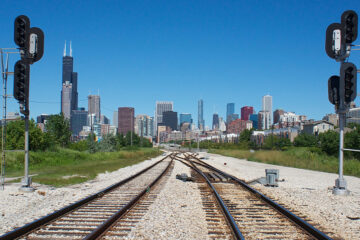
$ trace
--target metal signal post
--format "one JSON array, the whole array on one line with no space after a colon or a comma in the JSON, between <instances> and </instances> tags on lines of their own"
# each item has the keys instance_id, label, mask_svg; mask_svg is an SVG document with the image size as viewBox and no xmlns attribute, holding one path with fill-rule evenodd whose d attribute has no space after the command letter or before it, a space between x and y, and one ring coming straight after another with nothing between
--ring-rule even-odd
<instances>
[{"instance_id":1,"label":"metal signal post","mask_svg":"<svg viewBox=\"0 0 360 240\"><path fill-rule=\"evenodd\" d=\"M44 33L40 28L34 27L30 28L30 19L24 15L16 17L14 24L14 42L19 46L21 58L15 65L14 70L14 98L17 99L20 105L20 111L25 117L25 142L24 146L25 154L24 164L25 171L20 190L25 191L35 191L31 186L31 179L29 176L29 109L29 96L30 74L30 65L38 61L42 58L44 50Z\"/></svg>"},{"instance_id":2,"label":"metal signal post","mask_svg":"<svg viewBox=\"0 0 360 240\"><path fill-rule=\"evenodd\" d=\"M339 130L340 128L339 137L340 138L339 145L339 177L335 181L335 185L333 189L333 194L338 195L348 195L349 192L346 181L343 176L344 134L344 129L346 117L346 113L348 112L350 103L356 98L357 74L357 67L352 63L344 61L349 57L351 49L351 43L356 40L358 29L358 15L353 10L348 10L343 13L341 17L341 23L334 23L329 26L326 31L326 35L325 50L328 56L341 63L340 70L340 76L332 76L328 81L328 96L331 103L335 105L335 109L339 116Z\"/></svg>"}]
</instances>

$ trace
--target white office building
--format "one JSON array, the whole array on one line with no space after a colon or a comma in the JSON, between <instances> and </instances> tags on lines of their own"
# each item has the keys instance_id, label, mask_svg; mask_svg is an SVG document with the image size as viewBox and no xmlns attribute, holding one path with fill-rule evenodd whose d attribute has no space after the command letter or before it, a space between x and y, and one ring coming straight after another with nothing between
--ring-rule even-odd
<instances>
[{"instance_id":1,"label":"white office building","mask_svg":"<svg viewBox=\"0 0 360 240\"><path fill-rule=\"evenodd\" d=\"M272 96L268 95L266 95L262 97L262 111L266 111L270 113L271 113L270 116L270 123L271 125L273 121L272 116Z\"/></svg>"},{"instance_id":2,"label":"white office building","mask_svg":"<svg viewBox=\"0 0 360 240\"><path fill-rule=\"evenodd\" d=\"M169 111L173 111L173 102L163 101L156 101L155 118L155 128L156 130L159 123L163 123L163 112Z\"/></svg>"}]
</instances>

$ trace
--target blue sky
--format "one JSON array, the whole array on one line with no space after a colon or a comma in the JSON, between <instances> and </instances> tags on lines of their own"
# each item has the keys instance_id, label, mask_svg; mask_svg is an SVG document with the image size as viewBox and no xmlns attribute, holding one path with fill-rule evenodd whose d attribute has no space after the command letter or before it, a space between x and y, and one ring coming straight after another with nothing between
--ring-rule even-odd
<instances>
[{"instance_id":1,"label":"blue sky","mask_svg":"<svg viewBox=\"0 0 360 240\"><path fill-rule=\"evenodd\" d=\"M257 112L261 109L261 97L267 94L273 95L273 110L279 108L316 119L320 119L327 113L333 113L334 109L327 99L327 80L331 75L338 74L340 65L326 55L324 48L325 32L328 25L334 22L340 22L340 17L343 11L351 9L360 14L360 5L358 1L295 1L291 0L275 1L89 1L22 1L3 0L0 10L0 24L1 30L0 47L15 47L13 40L13 21L19 15L24 14L30 18L32 26L40 27L45 33L45 56L31 67L30 94L30 111L33 118L42 113L60 113L60 103L62 57L65 40L72 41L74 61L74 71L78 72L79 106L87 107L87 94L100 92L102 113L111 119L113 111L122 106L130 106L135 108L135 114L146 114L153 115L156 101L174 101L174 111L192 113L194 121L197 122L197 102L201 97L204 101L204 111L206 126L211 124L212 114L216 112L225 117L227 103L234 101L236 114L240 112L241 107L247 105L253 106ZM360 52L353 51L349 60L359 66ZM11 98L8 111L18 111L18 104ZM12 55L10 68L20 57ZM12 78L10 78L8 91L12 92Z\"/></svg>"}]
</instances>

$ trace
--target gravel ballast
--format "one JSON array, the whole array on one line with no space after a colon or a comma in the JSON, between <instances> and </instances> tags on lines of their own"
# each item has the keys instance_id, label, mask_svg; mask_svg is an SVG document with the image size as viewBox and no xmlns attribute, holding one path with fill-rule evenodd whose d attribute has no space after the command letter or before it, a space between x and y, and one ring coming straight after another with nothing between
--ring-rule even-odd
<instances>
[{"instance_id":1,"label":"gravel ballast","mask_svg":"<svg viewBox=\"0 0 360 240\"><path fill-rule=\"evenodd\" d=\"M176 178L177 174L185 173L189 176L191 176L189 168L183 164L175 160L175 165L170 177L155 201L151 206L143 218L137 225L135 230L129 235L129 239L207 239L208 235L207 224L205 220L205 213L202 207L202 203L200 193L196 183L190 181L184 182Z\"/></svg>"},{"instance_id":2,"label":"gravel ballast","mask_svg":"<svg viewBox=\"0 0 360 240\"><path fill-rule=\"evenodd\" d=\"M1 201L0 208L0 236L5 233L41 217L51 213L85 197L98 192L113 184L129 177L163 158L165 156L159 156L150 160L146 160L138 164L126 167L110 173L107 172L99 175L93 180L87 182L66 187L56 188L44 185L33 183L33 187L35 187L36 191L32 193L19 192L20 183L6 183L4 190L0 190L0 197Z\"/></svg>"},{"instance_id":3,"label":"gravel ballast","mask_svg":"<svg viewBox=\"0 0 360 240\"><path fill-rule=\"evenodd\" d=\"M341 238L348 239L360 239L360 220L350 220L360 218L360 178L345 176L351 196L334 196L331 191L338 174L327 173L265 164L212 154L201 153L201 156L209 157L204 161L247 182L265 176L265 169L271 168L279 169L280 177L285 182L279 182L279 187L270 188L257 184L253 186L272 198L292 209L300 212L316 223L321 224L321 230L332 232ZM196 183L183 181L176 179L176 174L186 173L190 176L190 170L182 164L176 161L172 174L163 187L158 196L136 228L127 236L132 239L207 239L207 225L199 191ZM55 188L34 183L37 190L33 193L23 193L18 191L20 183L9 183L5 186L5 190L0 190L1 203L0 208L0 235L15 228L32 221L105 188L112 184L130 176L159 160L164 156L159 157L109 173L100 174L96 179L88 182L67 187Z\"/></svg>"},{"instance_id":4,"label":"gravel ballast","mask_svg":"<svg viewBox=\"0 0 360 240\"><path fill-rule=\"evenodd\" d=\"M338 237L346 239L360 239L360 178L349 176L345 176L348 186L348 188L351 192L349 196L336 196L332 194L332 189L338 176L337 174L314 171L274 165L255 162L213 154L203 153L199 155L209 159L203 161L236 177L245 181L251 181L261 177L265 177L265 169L279 169L279 178L286 180L283 182L279 182L279 187L266 187L260 184L252 185L257 189L271 198L276 200L287 207L300 212L312 220L312 223L317 223L321 225L321 230L335 233Z\"/></svg>"}]
</instances>

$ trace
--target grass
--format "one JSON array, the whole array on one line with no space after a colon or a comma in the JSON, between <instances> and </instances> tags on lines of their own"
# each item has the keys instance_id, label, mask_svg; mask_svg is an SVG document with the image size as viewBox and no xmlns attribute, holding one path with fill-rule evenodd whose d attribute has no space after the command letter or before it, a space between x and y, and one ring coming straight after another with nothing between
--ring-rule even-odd
<instances>
[{"instance_id":1,"label":"grass","mask_svg":"<svg viewBox=\"0 0 360 240\"><path fill-rule=\"evenodd\" d=\"M38 174L32 178L34 182L59 187L84 182L88 180L93 179L100 173L114 171L118 169L138 163L142 161L156 156L160 154L157 150L158 149L146 148L135 150L124 150L116 152L100 152L92 154L68 149L57 149L56 151L34 152L30 152L29 174ZM24 153L19 153L13 152L11 153L7 153L6 162L6 177L12 177L23 176L24 172Z\"/></svg>"},{"instance_id":2,"label":"grass","mask_svg":"<svg viewBox=\"0 0 360 240\"><path fill-rule=\"evenodd\" d=\"M262 150L256 151L252 153L248 150L236 150L214 149L209 151L209 152L218 154L242 159L246 159L250 161L260 162L270 164L292 167L306 169L321 171L323 172L336 173L338 172L338 158L333 156L329 156L325 154L318 151L313 151L307 148L290 148L286 151L266 150ZM344 164L344 174L353 176L360 177L360 161L356 159L345 159Z\"/></svg>"}]
</instances>

